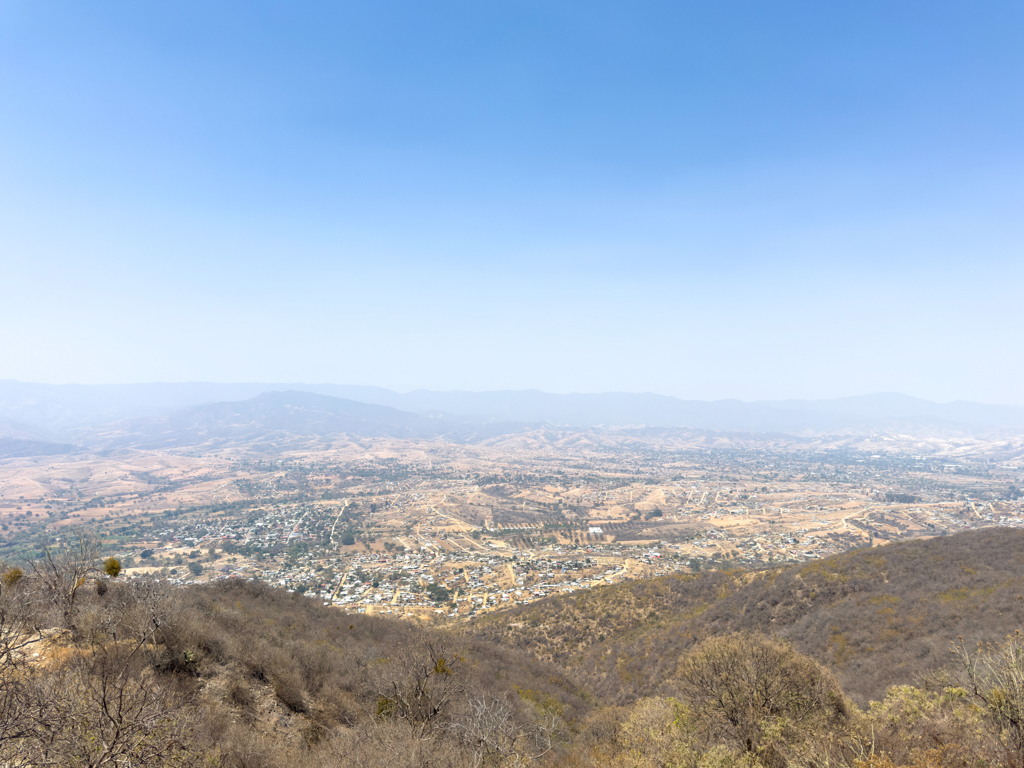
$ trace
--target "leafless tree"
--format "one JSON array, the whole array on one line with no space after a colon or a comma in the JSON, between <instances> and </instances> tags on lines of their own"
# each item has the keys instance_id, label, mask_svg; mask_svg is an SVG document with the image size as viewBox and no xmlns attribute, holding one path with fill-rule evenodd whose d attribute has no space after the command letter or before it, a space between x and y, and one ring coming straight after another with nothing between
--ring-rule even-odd
<instances>
[{"instance_id":1,"label":"leafless tree","mask_svg":"<svg viewBox=\"0 0 1024 768\"><path fill-rule=\"evenodd\" d=\"M46 728L21 744L32 766L80 766L84 768L111 768L123 766L198 766L205 758L195 749L197 712L192 693L173 680L161 678L147 665L143 652L148 636L129 641L116 640L86 649L72 648L68 656L37 671L27 681L27 694L45 720Z\"/></svg>"},{"instance_id":2,"label":"leafless tree","mask_svg":"<svg viewBox=\"0 0 1024 768\"><path fill-rule=\"evenodd\" d=\"M521 721L512 702L506 697L484 696L468 700L465 713L449 726L472 755L472 768L481 768L488 765L515 766L531 764L551 751L554 745L553 737L556 731L556 719L551 714L540 722L527 724Z\"/></svg>"},{"instance_id":3,"label":"leafless tree","mask_svg":"<svg viewBox=\"0 0 1024 768\"><path fill-rule=\"evenodd\" d=\"M42 557L28 564L32 579L41 587L55 609L64 628L72 628L76 603L79 593L91 576L99 572L99 542L95 536L81 529L75 529L65 536L58 545L44 548Z\"/></svg>"},{"instance_id":4,"label":"leafless tree","mask_svg":"<svg viewBox=\"0 0 1024 768\"><path fill-rule=\"evenodd\" d=\"M312 752L306 764L314 768L423 768L472 768L473 762L457 740L440 738L417 738L413 725L403 720L387 720L357 729L348 729L338 732Z\"/></svg>"},{"instance_id":5,"label":"leafless tree","mask_svg":"<svg viewBox=\"0 0 1024 768\"><path fill-rule=\"evenodd\" d=\"M104 610L91 646L54 643L59 634L41 631L36 602L44 604L65 628L73 626L80 592L98 566L98 544L92 536L78 530L57 547L48 548L41 559L28 565L29 576L18 580L0 580L0 764L7 766L81 766L85 768L198 765L206 758L194 747L197 712L192 695L182 681L160 675L148 664L147 647L160 627L154 585L120 585L109 597L103 596ZM46 661L26 657L28 644L46 638L49 642L41 649Z\"/></svg>"},{"instance_id":6,"label":"leafless tree","mask_svg":"<svg viewBox=\"0 0 1024 768\"><path fill-rule=\"evenodd\" d=\"M450 707L464 693L464 684L459 673L463 658L449 639L430 634L414 645L397 648L388 658L374 661L368 666L371 682L377 693L376 719L400 718L412 724L416 735L421 737L439 724Z\"/></svg>"},{"instance_id":7,"label":"leafless tree","mask_svg":"<svg viewBox=\"0 0 1024 768\"><path fill-rule=\"evenodd\" d=\"M126 641L152 638L155 629L159 629L165 626L170 609L171 595L166 583L152 578L139 578L117 584L105 594L103 603L105 609L99 620L103 632L116 641Z\"/></svg>"},{"instance_id":8,"label":"leafless tree","mask_svg":"<svg viewBox=\"0 0 1024 768\"><path fill-rule=\"evenodd\" d=\"M45 722L39 707L29 694L24 682L29 664L28 652L31 645L42 638L42 634L33 619L31 586L19 577L20 571L14 578L0 578L0 761L12 767L24 764L22 744L37 734ZM7 576L12 570L0 564L0 570Z\"/></svg>"},{"instance_id":9,"label":"leafless tree","mask_svg":"<svg viewBox=\"0 0 1024 768\"><path fill-rule=\"evenodd\" d=\"M1017 764L1024 763L1024 634L1018 631L1000 643L980 643L973 649L968 647L961 636L953 646L952 651L955 664L955 678L982 707L995 734L1006 747Z\"/></svg>"},{"instance_id":10,"label":"leafless tree","mask_svg":"<svg viewBox=\"0 0 1024 768\"><path fill-rule=\"evenodd\" d=\"M0 578L0 669L10 668L22 661L22 652L30 644L41 638L41 634L34 617L34 605L36 597L31 585L24 579L20 577L20 569L10 569L4 563L0 563L0 572L4 573L4 578ZM6 578L13 571L17 571L17 578Z\"/></svg>"}]
</instances>

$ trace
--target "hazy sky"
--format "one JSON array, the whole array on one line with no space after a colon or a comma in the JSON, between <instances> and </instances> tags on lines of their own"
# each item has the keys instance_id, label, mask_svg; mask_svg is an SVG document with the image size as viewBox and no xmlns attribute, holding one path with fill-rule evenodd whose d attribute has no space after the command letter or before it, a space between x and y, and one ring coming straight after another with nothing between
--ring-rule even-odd
<instances>
[{"instance_id":1,"label":"hazy sky","mask_svg":"<svg viewBox=\"0 0 1024 768\"><path fill-rule=\"evenodd\" d=\"M1024 403L1024 2L550 2L173 2L4 0L0 10L0 377L49 382L290 381L372 384L395 388L651 391L699 399L821 397L895 390L936 400Z\"/></svg>"}]
</instances>

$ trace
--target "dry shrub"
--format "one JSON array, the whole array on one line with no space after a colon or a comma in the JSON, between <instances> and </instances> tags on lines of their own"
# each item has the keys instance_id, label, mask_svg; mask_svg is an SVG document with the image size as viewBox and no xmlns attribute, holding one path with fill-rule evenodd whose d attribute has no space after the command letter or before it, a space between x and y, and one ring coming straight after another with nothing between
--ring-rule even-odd
<instances>
[{"instance_id":1,"label":"dry shrub","mask_svg":"<svg viewBox=\"0 0 1024 768\"><path fill-rule=\"evenodd\" d=\"M299 713L309 712L304 689L302 683L301 675L294 669L284 669L274 674L272 685L275 695L289 710Z\"/></svg>"},{"instance_id":2,"label":"dry shrub","mask_svg":"<svg viewBox=\"0 0 1024 768\"><path fill-rule=\"evenodd\" d=\"M909 686L893 686L881 702L873 702L865 715L857 722L854 735L865 751L883 754L900 765L929 765L960 766L976 761L999 765L1003 750L1000 741L988 731L983 713L969 701L963 688L949 687L935 692Z\"/></svg>"},{"instance_id":3,"label":"dry shrub","mask_svg":"<svg viewBox=\"0 0 1024 768\"><path fill-rule=\"evenodd\" d=\"M346 662L344 649L328 643L313 643L303 642L296 643L290 648L292 655L300 669L306 689L312 694L316 694L325 683L340 673Z\"/></svg>"},{"instance_id":4,"label":"dry shrub","mask_svg":"<svg viewBox=\"0 0 1024 768\"><path fill-rule=\"evenodd\" d=\"M410 723L399 720L378 723L359 729L337 731L318 746L308 762L318 768L423 768L475 768L472 756L461 748L455 740L418 738Z\"/></svg>"},{"instance_id":5,"label":"dry shrub","mask_svg":"<svg viewBox=\"0 0 1024 768\"><path fill-rule=\"evenodd\" d=\"M293 750L284 745L277 739L254 732L250 728L236 727L226 735L220 746L220 761L224 768L278 768L292 764L302 764Z\"/></svg>"},{"instance_id":6,"label":"dry shrub","mask_svg":"<svg viewBox=\"0 0 1024 768\"><path fill-rule=\"evenodd\" d=\"M229 684L227 690L227 700L233 705L244 710L248 710L254 707L256 700L249 686L242 681L234 678Z\"/></svg>"},{"instance_id":7,"label":"dry shrub","mask_svg":"<svg viewBox=\"0 0 1024 768\"><path fill-rule=\"evenodd\" d=\"M259 682L269 682L273 673L272 666L272 660L275 650L263 641L255 641L236 649L235 659L248 676Z\"/></svg>"},{"instance_id":8,"label":"dry shrub","mask_svg":"<svg viewBox=\"0 0 1024 768\"><path fill-rule=\"evenodd\" d=\"M678 684L690 713L688 717L700 742L709 746L721 744L739 752L755 754L766 765L784 765L787 761L785 755L794 747L822 733L845 729L849 723L850 709L832 675L814 660L799 653L782 641L756 636L727 636L707 640L680 662L677 674Z\"/></svg>"},{"instance_id":9,"label":"dry shrub","mask_svg":"<svg viewBox=\"0 0 1024 768\"><path fill-rule=\"evenodd\" d=\"M234 711L218 702L209 700L204 709L200 732L196 735L200 738L197 742L209 745L218 745L223 742L232 729L236 727L237 718Z\"/></svg>"},{"instance_id":10,"label":"dry shrub","mask_svg":"<svg viewBox=\"0 0 1024 768\"><path fill-rule=\"evenodd\" d=\"M598 762L611 756L619 739L619 735L624 721L629 714L629 710L624 707L607 706L597 709L587 716L579 729L575 746L575 751L593 757Z\"/></svg>"},{"instance_id":11,"label":"dry shrub","mask_svg":"<svg viewBox=\"0 0 1024 768\"><path fill-rule=\"evenodd\" d=\"M50 664L33 669L24 680L25 703L42 732L11 743L22 752L12 764L10 755L3 756L7 764L84 766L147 765L198 766L205 760L201 742L201 729L204 711L187 682L155 673L147 664L138 644L111 643L67 656L58 661L51 655Z\"/></svg>"},{"instance_id":12,"label":"dry shrub","mask_svg":"<svg viewBox=\"0 0 1024 768\"><path fill-rule=\"evenodd\" d=\"M356 697L351 691L343 690L333 685L327 685L322 687L313 702L312 708L318 719L330 725L354 726L360 718L361 708Z\"/></svg>"}]
</instances>

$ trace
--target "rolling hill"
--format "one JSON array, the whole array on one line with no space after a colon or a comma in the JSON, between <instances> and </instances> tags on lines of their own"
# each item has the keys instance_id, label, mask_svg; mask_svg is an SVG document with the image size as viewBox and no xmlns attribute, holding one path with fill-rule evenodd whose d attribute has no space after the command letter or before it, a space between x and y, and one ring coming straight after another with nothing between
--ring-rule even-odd
<instances>
[{"instance_id":1,"label":"rolling hill","mask_svg":"<svg viewBox=\"0 0 1024 768\"><path fill-rule=\"evenodd\" d=\"M57 443L14 437L0 437L0 459L19 458L37 456L47 456L68 454L81 450L78 446L62 443Z\"/></svg>"},{"instance_id":2,"label":"rolling hill","mask_svg":"<svg viewBox=\"0 0 1024 768\"><path fill-rule=\"evenodd\" d=\"M994 528L858 550L812 562L756 572L736 570L672 576L599 588L546 600L477 619L472 631L481 637L504 642L567 667L599 695L623 704L648 695L673 693L663 683L681 655L703 638L735 632L757 632L791 641L796 648L833 668L845 692L860 703L882 698L888 685L913 683L921 673L948 663L950 643L960 635L968 641L996 641L1024 626L1024 530Z\"/></svg>"}]
</instances>

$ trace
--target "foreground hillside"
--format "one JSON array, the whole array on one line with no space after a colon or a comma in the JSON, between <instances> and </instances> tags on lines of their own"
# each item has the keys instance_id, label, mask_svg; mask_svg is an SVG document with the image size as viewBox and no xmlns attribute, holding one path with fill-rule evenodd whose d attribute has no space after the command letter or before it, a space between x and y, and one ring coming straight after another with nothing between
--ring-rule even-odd
<instances>
[{"instance_id":1,"label":"foreground hillside","mask_svg":"<svg viewBox=\"0 0 1024 768\"><path fill-rule=\"evenodd\" d=\"M0 764L12 766L151 766L469 768L528 765L603 768L842 766L1019 766L1024 757L1024 635L1003 636L1021 617L1017 592L1024 542L1018 533L999 530L854 553L801 567L755 574L732 572L628 584L492 616L475 626L432 627L341 612L298 594L241 579L179 589L158 581L118 579L116 560L99 561L94 543L85 535L36 561L0 567ZM975 646L954 634L998 642ZM880 703L857 706L878 688Z\"/></svg>"},{"instance_id":2,"label":"foreground hillside","mask_svg":"<svg viewBox=\"0 0 1024 768\"><path fill-rule=\"evenodd\" d=\"M87 581L73 594L77 568L65 579L45 567L24 572L6 570L0 596L0 765L121 766L208 765L268 768L301 762L320 766L472 765L480 716L509 731L500 748L511 754L550 752L555 731L582 720L592 708L578 687L557 668L483 640L426 630L402 621L347 615L296 594L249 581L230 581L207 587L168 589L160 582ZM50 591L50 575L57 575L57 593Z\"/></svg>"},{"instance_id":3,"label":"foreground hillside","mask_svg":"<svg viewBox=\"0 0 1024 768\"><path fill-rule=\"evenodd\" d=\"M984 530L859 550L809 563L753 573L739 570L668 576L601 588L553 598L480 619L473 629L477 635L517 647L575 670L588 687L607 699L625 704L641 696L673 692L665 681L680 655L705 638L735 632L754 632L781 638L833 669L845 692L861 704L882 698L890 685L911 683L921 674L948 662L950 642L960 636L969 642L997 640L1024 626L1024 531L1009 529Z\"/></svg>"}]
</instances>

